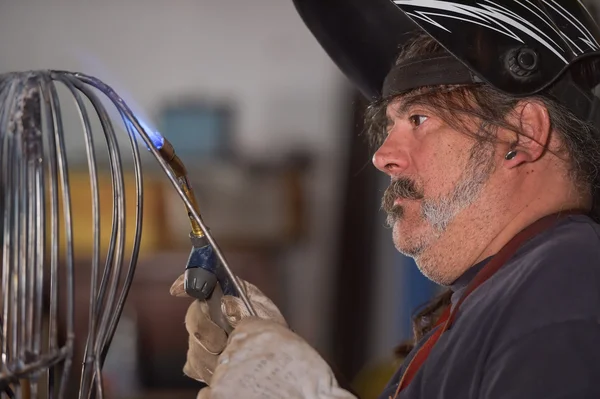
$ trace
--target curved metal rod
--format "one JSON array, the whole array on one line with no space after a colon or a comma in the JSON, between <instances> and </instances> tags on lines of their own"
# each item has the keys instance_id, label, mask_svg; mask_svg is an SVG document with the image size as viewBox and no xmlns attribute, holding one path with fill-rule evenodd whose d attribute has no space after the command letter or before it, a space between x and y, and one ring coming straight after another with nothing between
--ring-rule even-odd
<instances>
[{"instance_id":1,"label":"curved metal rod","mask_svg":"<svg viewBox=\"0 0 600 399\"><path fill-rule=\"evenodd\" d=\"M11 249L13 246L14 237L10 228L14 215L10 212L12 203L14 201L12 196L14 185L13 169L15 168L14 161L15 148L13 135L7 134L5 138L6 155L5 157L6 161L5 168L6 172L5 179L5 196L6 200L5 205L5 217L4 221L5 239L3 251L3 291L7 297L12 297L13 285L13 270L14 266L12 260L13 258ZM10 305L11 301L5 300L3 307L3 333L2 352L3 356L7 356L12 352L11 337L12 326L9 316L13 311ZM8 361L2 363L7 373L11 373L12 366Z\"/></svg>"},{"instance_id":2,"label":"curved metal rod","mask_svg":"<svg viewBox=\"0 0 600 399\"><path fill-rule=\"evenodd\" d=\"M20 267L21 313L21 339L21 349L20 356L23 360L36 355L36 342L41 336L41 305L38 299L40 292L36 291L38 271L36 264L38 258L36 240L38 236L36 232L36 225L38 205L36 196L38 183L37 177L42 167L41 163L43 147L41 125L40 93L38 80L31 76L27 83L27 88L22 105L25 117L17 124L20 140L22 159L20 178L25 180L19 185L24 191L21 212L21 220L22 232L20 242L20 259L22 263ZM22 381L23 389L30 391L26 394L37 396L37 378Z\"/></svg>"},{"instance_id":3,"label":"curved metal rod","mask_svg":"<svg viewBox=\"0 0 600 399\"><path fill-rule=\"evenodd\" d=\"M32 350L34 354L39 354L42 350L43 300L43 286L44 272L45 250L46 228L45 215L46 217L45 201L44 168L45 164L43 155L44 149L44 141L40 131L39 150L38 148L39 157L36 161L35 182L35 189L33 194L35 199L35 213L34 238L37 245L34 250L35 254L35 260L33 264L35 285L34 289L35 295L35 314L33 322L34 324L34 333ZM37 397L39 392L37 378L32 386L32 396ZM40 116L39 126L41 129L41 114ZM38 90L42 91L38 81Z\"/></svg>"},{"instance_id":4,"label":"curved metal rod","mask_svg":"<svg viewBox=\"0 0 600 399\"><path fill-rule=\"evenodd\" d=\"M32 136L26 141L27 150L26 185L28 194L26 200L27 205L25 215L27 216L24 221L25 227L25 243L24 247L25 265L35 265L35 235L34 231L35 225L35 175L37 167L37 160L41 157L37 152L37 142L41 136L35 128ZM27 353L33 353L34 321L35 315L35 268L26 266L24 275L25 291L25 295L23 295L25 305L24 312L25 324L21 326L24 342L24 346L22 352L24 357ZM29 390L35 391L36 382L33 380L29 382ZM39 92L36 91L37 97L37 102L39 105Z\"/></svg>"},{"instance_id":5,"label":"curved metal rod","mask_svg":"<svg viewBox=\"0 0 600 399\"><path fill-rule=\"evenodd\" d=\"M82 392L88 392L91 379L91 373L93 373L94 360L93 349L95 345L97 334L96 330L97 318L95 315L96 309L94 297L97 298L100 249L100 201L98 175L97 165L95 155L95 149L90 120L84 103L79 92L74 86L69 79L58 76L57 80L64 84L74 98L83 128L86 147L86 155L90 178L90 183L92 202L92 219L93 243L91 272L88 332L84 353L80 383L80 397Z\"/></svg>"},{"instance_id":6,"label":"curved metal rod","mask_svg":"<svg viewBox=\"0 0 600 399\"><path fill-rule=\"evenodd\" d=\"M58 169L60 177L64 219L66 246L66 261L67 321L67 338L66 347L73 348L75 336L74 331L74 261L73 230L71 206L70 186L68 172L68 165L65 148L64 139L62 132L64 131L58 96L56 88L52 82L46 76L47 86L50 92L50 104L52 111L52 118L54 122L54 139L57 144L55 147L56 151L56 157L58 161ZM63 398L67 388L67 384L72 358L68 357L64 363L63 370L63 374L59 388L59 398Z\"/></svg>"},{"instance_id":7,"label":"curved metal rod","mask_svg":"<svg viewBox=\"0 0 600 399\"><path fill-rule=\"evenodd\" d=\"M55 157L57 151L56 146L56 132L57 128L51 105L51 98L48 87L49 83L48 79L41 79L41 84L42 104L44 108L45 124L50 133L46 135L47 143L47 156L45 157L48 161L48 174L47 178L49 179L48 192L50 207L50 285L48 312L49 329L48 346L48 351L51 353L58 351L58 328L57 324L58 316L58 274L60 233L59 226L58 170L58 166ZM50 398L54 397L54 390L55 372L53 368L48 369L48 394ZM72 352L68 352L70 357Z\"/></svg>"},{"instance_id":8,"label":"curved metal rod","mask_svg":"<svg viewBox=\"0 0 600 399\"><path fill-rule=\"evenodd\" d=\"M136 192L136 221L132 253L127 273L124 282L126 289L122 290L114 312L114 316L109 327L108 335L103 345L103 350L101 356L101 364L105 359L113 337L116 331L117 325L123 310L128 293L133 280L141 244L143 221L143 178L139 148L134 133L126 123L125 124L129 137L134 163L134 169ZM121 114L121 115L125 123L124 116Z\"/></svg>"},{"instance_id":9,"label":"curved metal rod","mask_svg":"<svg viewBox=\"0 0 600 399\"><path fill-rule=\"evenodd\" d=\"M48 344L48 352L53 353L59 350L58 335L58 282L60 248L59 209L59 172L56 157L57 149L56 136L59 132L55 114L56 110L52 108L52 99L49 87L51 81L44 76L40 81L40 91L43 99L42 106L45 110L41 113L45 116L45 123L48 133L45 137L47 141L44 158L48 160L47 168L48 192L50 207L50 278L50 291L48 301L48 321L49 325ZM50 399L55 397L56 370L49 366L47 374L48 383L47 394ZM73 346L65 348L70 358L73 353ZM49 202L45 199L44 204ZM43 197L46 198L46 192Z\"/></svg>"},{"instance_id":10,"label":"curved metal rod","mask_svg":"<svg viewBox=\"0 0 600 399\"><path fill-rule=\"evenodd\" d=\"M134 171L136 190L136 224L133 243L132 254L124 281L122 290L114 310L110 312L113 316L110 322L107 334L103 342L100 346L101 352L97 358L96 374L99 374L108 353L111 343L116 331L134 276L140 248L142 235L143 197L143 178L140 155L136 140L132 133L128 128L129 137L134 161ZM102 397L102 386L101 381L98 377L96 380L96 392L99 392L99 396ZM88 390L88 397L93 398L95 393ZM80 396L85 392L82 388Z\"/></svg>"},{"instance_id":11,"label":"curved metal rod","mask_svg":"<svg viewBox=\"0 0 600 399\"><path fill-rule=\"evenodd\" d=\"M0 144L2 151L0 154L3 170L2 180L4 184L4 208L3 212L4 223L3 230L4 240L2 254L3 259L2 278L2 290L8 298L12 286L11 284L12 266L10 249L12 245L12 236L10 228L12 216L9 205L12 201L12 186L13 182L11 178L13 165L12 157L14 156L13 142L14 140L11 134L7 131L0 130ZM9 119L15 105L15 98L14 94L16 90L17 82L12 80L9 87L3 86L5 95L3 99L9 99L2 113L1 118L2 126L9 126ZM4 301L2 313L2 356L8 356L9 350L9 319L10 305L9 301ZM3 372L9 372L10 366L7 362L3 362Z\"/></svg>"},{"instance_id":12,"label":"curved metal rod","mask_svg":"<svg viewBox=\"0 0 600 399\"><path fill-rule=\"evenodd\" d=\"M18 306L19 314L15 313L13 319L18 321L15 332L15 353L20 358L24 358L25 352L25 337L26 331L25 327L26 319L25 311L27 306L26 301L26 264L27 260L26 251L27 225L26 227L27 205L27 189L26 185L27 159L25 137L27 128L23 119L14 125L18 136L21 139L15 141L17 152L17 186L21 191L17 205L17 211L18 217L16 225L18 226L18 233L16 239L16 244L13 248L17 262L15 294L18 300L14 305ZM32 101L29 90L29 83L28 81L24 94L19 100L19 108L24 109Z\"/></svg>"},{"instance_id":13,"label":"curved metal rod","mask_svg":"<svg viewBox=\"0 0 600 399\"><path fill-rule=\"evenodd\" d=\"M113 208L113 228L105 267L96 309L100 318L97 339L94 346L94 376L97 380L97 392L99 397L103 398L103 388L101 371L103 345L108 335L110 324L109 318L114 306L117 284L109 285L107 295L103 299L108 281L118 282L123 256L125 233L125 194L123 176L122 163L114 129L108 114L95 94L79 80L71 79L72 84L89 99L98 116L104 132L109 154L112 178L116 201ZM100 304L105 301L104 312L100 315Z\"/></svg>"},{"instance_id":14,"label":"curved metal rod","mask_svg":"<svg viewBox=\"0 0 600 399\"><path fill-rule=\"evenodd\" d=\"M22 143L19 142L18 138L22 137L22 120L17 120L13 118L9 134L12 134L12 139L13 163L16 167L9 177L12 181L12 186L16 194L12 201L13 207L12 217L13 226L12 233L11 258L12 262L11 269L11 288L9 292L10 296L11 312L10 353L13 357L18 359L21 354L20 346L21 346L22 335L19 327L22 323L20 310L22 303L20 303L23 280L22 271L23 268L21 256L22 237L24 236L22 221L22 212L24 188L21 181L25 166L23 164ZM18 114L23 112L26 94L24 82L19 81L19 94L16 99L15 110ZM8 365L9 371L19 372L20 364L16 361ZM20 396L22 386L15 386L15 395Z\"/></svg>"}]
</instances>

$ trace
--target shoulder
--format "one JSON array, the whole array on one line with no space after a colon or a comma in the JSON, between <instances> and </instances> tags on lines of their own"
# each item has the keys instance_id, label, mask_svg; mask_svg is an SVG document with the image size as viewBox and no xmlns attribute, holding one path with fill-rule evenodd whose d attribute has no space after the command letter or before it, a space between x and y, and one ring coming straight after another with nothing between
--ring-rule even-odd
<instances>
[{"instance_id":1,"label":"shoulder","mask_svg":"<svg viewBox=\"0 0 600 399\"><path fill-rule=\"evenodd\" d=\"M485 303L489 313L493 314L493 323L497 339L506 343L545 327L562 323L580 321L597 321L600 317L600 226L585 216L573 216L524 244L514 257L476 292L473 299ZM471 305L477 307L476 302Z\"/></svg>"},{"instance_id":2,"label":"shoulder","mask_svg":"<svg viewBox=\"0 0 600 399\"><path fill-rule=\"evenodd\" d=\"M592 263L599 264L600 246L600 226L587 216L579 215L577 216L571 216L560 222L554 227L542 233L524 245L514 258L517 262L521 257L529 261L536 259L547 262L552 260L556 257L562 259L567 258L573 261L577 260L582 264L588 264Z\"/></svg>"},{"instance_id":3,"label":"shoulder","mask_svg":"<svg viewBox=\"0 0 600 399\"><path fill-rule=\"evenodd\" d=\"M587 288L588 292L597 294L600 283L600 226L586 216L571 216L523 245L522 247L500 272L498 277L514 284L521 290L524 297L536 298L536 294L545 294L556 293L551 297L566 300L569 298L561 298L556 295L572 292L583 294L582 288Z\"/></svg>"}]
</instances>

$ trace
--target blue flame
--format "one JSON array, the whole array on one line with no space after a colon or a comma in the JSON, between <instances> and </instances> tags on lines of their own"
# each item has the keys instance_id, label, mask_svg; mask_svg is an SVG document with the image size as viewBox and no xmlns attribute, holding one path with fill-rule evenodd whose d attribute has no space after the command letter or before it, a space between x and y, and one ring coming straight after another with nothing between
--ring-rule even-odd
<instances>
[{"instance_id":1,"label":"blue flame","mask_svg":"<svg viewBox=\"0 0 600 399\"><path fill-rule=\"evenodd\" d=\"M164 144L164 137L157 131L150 128L148 124L143 121L135 111L134 111L139 123L143 129L150 139L152 143L156 149L160 150ZM128 120L124 120L130 132L137 132L137 131L132 122Z\"/></svg>"},{"instance_id":2,"label":"blue flame","mask_svg":"<svg viewBox=\"0 0 600 399\"><path fill-rule=\"evenodd\" d=\"M129 108L133 113L146 134L156 149L160 150L164 144L164 138L157 129L152 126L142 109L124 89L124 86L120 84L114 79L114 75L108 73L106 68L97 58L86 52L80 50L73 53L81 64L83 68L82 72L93 76L101 80L114 89L117 94ZM133 122L123 117L128 132L143 140L139 135L137 130L134 126ZM116 115L116 109L110 106L108 112Z\"/></svg>"}]
</instances>

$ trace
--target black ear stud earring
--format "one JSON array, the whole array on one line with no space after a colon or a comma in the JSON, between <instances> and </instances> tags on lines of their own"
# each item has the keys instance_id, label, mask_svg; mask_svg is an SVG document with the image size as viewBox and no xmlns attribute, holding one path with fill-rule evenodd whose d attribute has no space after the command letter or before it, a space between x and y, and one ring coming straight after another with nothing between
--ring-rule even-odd
<instances>
[{"instance_id":1,"label":"black ear stud earring","mask_svg":"<svg viewBox=\"0 0 600 399\"><path fill-rule=\"evenodd\" d=\"M513 149L514 150L510 150L505 156L506 161L507 160L511 160L515 158L517 154L517 151Z\"/></svg>"}]
</instances>

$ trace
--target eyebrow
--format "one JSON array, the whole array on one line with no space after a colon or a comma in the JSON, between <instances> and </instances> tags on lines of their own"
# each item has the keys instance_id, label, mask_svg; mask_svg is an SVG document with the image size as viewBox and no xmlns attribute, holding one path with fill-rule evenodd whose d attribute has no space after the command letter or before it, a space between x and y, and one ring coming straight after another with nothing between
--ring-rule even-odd
<instances>
[{"instance_id":1,"label":"eyebrow","mask_svg":"<svg viewBox=\"0 0 600 399\"><path fill-rule=\"evenodd\" d=\"M398 105L393 105L394 109L393 110L393 114L397 117L401 118L405 117L408 113L410 109L414 104L414 101L411 101L410 97L408 98L395 100L400 104ZM386 112L386 119L388 120L392 120L392 116L391 118L387 111Z\"/></svg>"}]
</instances>

